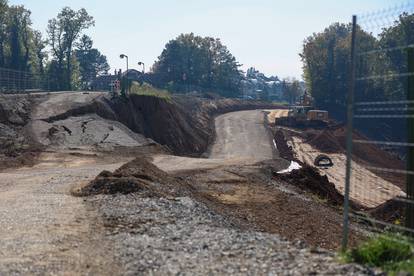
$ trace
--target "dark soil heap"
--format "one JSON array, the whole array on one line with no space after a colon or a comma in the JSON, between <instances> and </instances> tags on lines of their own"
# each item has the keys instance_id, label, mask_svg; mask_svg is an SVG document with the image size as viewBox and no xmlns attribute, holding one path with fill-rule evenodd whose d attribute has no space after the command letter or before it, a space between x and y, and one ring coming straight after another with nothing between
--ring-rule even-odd
<instances>
[{"instance_id":1,"label":"dark soil heap","mask_svg":"<svg viewBox=\"0 0 414 276\"><path fill-rule=\"evenodd\" d=\"M176 196L184 193L183 184L181 184L168 174L161 170L144 158L137 158L132 161L122 166L112 173L108 171L102 171L95 179L85 186L73 191L73 194L79 196L87 196L101 194L114 194L119 193L124 194L135 193L139 193L144 196L149 197L165 197Z\"/></svg>"},{"instance_id":2,"label":"dark soil heap","mask_svg":"<svg viewBox=\"0 0 414 276\"><path fill-rule=\"evenodd\" d=\"M288 146L284 133L281 130L277 130L274 137L280 156L281 157L287 160L292 161L295 159L293 155L292 147Z\"/></svg>"},{"instance_id":3,"label":"dark soil heap","mask_svg":"<svg viewBox=\"0 0 414 276\"><path fill-rule=\"evenodd\" d=\"M293 170L292 172L286 174L282 174L274 173L274 178L280 179L298 187L304 190L306 190L319 196L323 199L325 199L330 203L334 205L342 205L344 199L342 195L336 190L335 185L328 180L327 176L323 176L314 168L310 166L304 165L301 169L297 170Z\"/></svg>"},{"instance_id":4,"label":"dark soil heap","mask_svg":"<svg viewBox=\"0 0 414 276\"><path fill-rule=\"evenodd\" d=\"M378 220L384 221L389 223L393 223L397 220L401 220L400 221L404 219L404 211L407 203L405 203L397 199L391 199L384 203L369 211L369 215Z\"/></svg>"}]
</instances>

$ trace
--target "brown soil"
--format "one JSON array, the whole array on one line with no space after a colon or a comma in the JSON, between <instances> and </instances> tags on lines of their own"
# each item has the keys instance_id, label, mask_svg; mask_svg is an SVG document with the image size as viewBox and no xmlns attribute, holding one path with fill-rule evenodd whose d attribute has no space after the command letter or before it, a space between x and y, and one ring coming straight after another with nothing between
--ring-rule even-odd
<instances>
[{"instance_id":1,"label":"brown soil","mask_svg":"<svg viewBox=\"0 0 414 276\"><path fill-rule=\"evenodd\" d=\"M301 240L312 246L330 249L339 249L342 232L342 214L339 208L333 206L332 202L321 200L315 200L314 191L291 185L281 179L271 180L274 169L272 163L261 163L250 166L229 166L205 170L182 171L171 174L165 173L143 158L137 158L111 173L105 170L88 184L74 191L74 195L85 196L99 194L130 193L138 193L144 196L173 198L179 196L191 196L196 200L204 203L213 211L226 217L233 226L245 230L252 229L272 233L276 233L291 240ZM351 230L350 242L354 244L362 239L361 235ZM337 202L342 200L338 195ZM287 192L290 188L294 192Z\"/></svg>"},{"instance_id":2,"label":"brown soil","mask_svg":"<svg viewBox=\"0 0 414 276\"><path fill-rule=\"evenodd\" d=\"M274 178L276 179L285 181L293 185L297 186L301 189L306 190L313 193L317 195L323 199L336 206L341 206L344 200L343 195L339 193L336 189L334 184L329 181L327 176L323 176L314 168L310 166L304 165L301 169L297 170L293 170L292 172L285 174L280 174L274 173Z\"/></svg>"},{"instance_id":3,"label":"brown soil","mask_svg":"<svg viewBox=\"0 0 414 276\"><path fill-rule=\"evenodd\" d=\"M277 130L274 137L280 157L290 161L293 161L294 159L292 148L288 146L284 133L280 130Z\"/></svg>"},{"instance_id":4,"label":"brown soil","mask_svg":"<svg viewBox=\"0 0 414 276\"><path fill-rule=\"evenodd\" d=\"M181 184L175 179L156 167L145 158L139 157L117 169L112 173L108 171L103 171L92 181L85 186L76 188L72 191L74 195L81 196L87 196L101 194L114 194L119 193L123 194L134 193L138 193L150 197L154 196L159 197L167 197L182 194L184 191Z\"/></svg>"},{"instance_id":5,"label":"brown soil","mask_svg":"<svg viewBox=\"0 0 414 276\"><path fill-rule=\"evenodd\" d=\"M243 229L252 229L272 233L276 233L291 240L301 240L311 246L329 249L339 249L342 235L342 213L339 208L333 207L331 203L323 200L316 200L312 193L308 193L300 188L292 186L280 179L270 183L263 164L254 167L229 167L206 171L193 172L190 176L188 171L184 177L191 185L193 190L193 197L204 203L214 211L227 217L234 226ZM351 244L355 244L364 238L352 230L350 237ZM285 192L291 188L297 195ZM340 196L336 200L341 201Z\"/></svg>"},{"instance_id":6,"label":"brown soil","mask_svg":"<svg viewBox=\"0 0 414 276\"><path fill-rule=\"evenodd\" d=\"M378 220L390 223L394 223L397 219L398 220L402 221L404 218L404 210L406 206L406 204L400 201L395 199L392 199L375 208L370 210L368 213L369 215Z\"/></svg>"},{"instance_id":7,"label":"brown soil","mask_svg":"<svg viewBox=\"0 0 414 276\"><path fill-rule=\"evenodd\" d=\"M37 161L38 156L40 155L41 151L37 151L33 149L29 150L31 151L17 151L9 152L5 154L0 154L0 171L10 168L16 168L24 166L33 166Z\"/></svg>"},{"instance_id":8,"label":"brown soil","mask_svg":"<svg viewBox=\"0 0 414 276\"><path fill-rule=\"evenodd\" d=\"M383 150L375 145L369 144L353 143L353 159L361 163L362 165L389 169L404 170L404 162L393 155ZM304 132L304 136L307 137L307 143L324 153L346 153L346 126L339 125L322 131L314 130L309 130ZM397 186L403 190L405 190L405 177L401 174L380 172L376 170L371 170L373 173ZM371 140L358 131L354 131L353 136L353 140L363 140L368 141Z\"/></svg>"}]
</instances>

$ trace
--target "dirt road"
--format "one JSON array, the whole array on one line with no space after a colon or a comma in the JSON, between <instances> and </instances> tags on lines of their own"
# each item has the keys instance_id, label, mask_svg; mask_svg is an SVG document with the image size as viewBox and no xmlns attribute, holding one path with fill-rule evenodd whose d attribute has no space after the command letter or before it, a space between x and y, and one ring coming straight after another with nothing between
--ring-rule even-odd
<instances>
[{"instance_id":1,"label":"dirt road","mask_svg":"<svg viewBox=\"0 0 414 276\"><path fill-rule=\"evenodd\" d=\"M243 111L228 113L217 117L215 121L216 135L216 139L211 151L210 158L232 158L236 157L241 158L253 158L258 161L269 159L272 159L274 149L272 146L271 138L268 132L265 128L264 119L264 113L259 110L255 110L251 111Z\"/></svg>"},{"instance_id":2,"label":"dirt road","mask_svg":"<svg viewBox=\"0 0 414 276\"><path fill-rule=\"evenodd\" d=\"M275 156L278 156L277 151L273 144L271 136L265 126L264 118L265 114L260 110L252 110L248 111L240 111L227 113L219 116L215 119L216 139L209 152L209 159L201 158L192 158L167 155L159 155L154 157L153 163L161 169L168 172L184 170L205 169L209 169L227 165L247 165L262 161L271 159Z\"/></svg>"}]
</instances>

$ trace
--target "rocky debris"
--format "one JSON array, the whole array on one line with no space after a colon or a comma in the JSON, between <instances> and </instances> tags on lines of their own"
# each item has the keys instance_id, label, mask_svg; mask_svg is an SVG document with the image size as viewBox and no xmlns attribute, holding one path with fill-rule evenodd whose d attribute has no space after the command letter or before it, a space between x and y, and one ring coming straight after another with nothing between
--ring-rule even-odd
<instances>
[{"instance_id":1,"label":"rocky debris","mask_svg":"<svg viewBox=\"0 0 414 276\"><path fill-rule=\"evenodd\" d=\"M56 148L82 148L89 147L98 151L114 151L118 147L138 147L147 145L153 142L139 134L135 133L122 124L116 121L106 120L95 114L75 116L51 123L40 121L32 122L32 130L36 135L38 142L46 146L50 146Z\"/></svg>"},{"instance_id":2,"label":"rocky debris","mask_svg":"<svg viewBox=\"0 0 414 276\"><path fill-rule=\"evenodd\" d=\"M25 95L0 95L0 123L21 126L25 125L28 121L31 108L31 103L29 99L29 96Z\"/></svg>"},{"instance_id":3,"label":"rocky debris","mask_svg":"<svg viewBox=\"0 0 414 276\"><path fill-rule=\"evenodd\" d=\"M155 166L144 158L143 157L139 157L115 170L113 173L106 171L101 172L95 179L85 186L73 191L74 195L87 196L99 194L114 194L119 193L123 194L136 193L150 197L167 197L179 194L179 193L183 194L187 193L182 189L182 185L175 179Z\"/></svg>"},{"instance_id":4,"label":"rocky debris","mask_svg":"<svg viewBox=\"0 0 414 276\"><path fill-rule=\"evenodd\" d=\"M40 147L34 144L29 135L27 135L25 126L29 120L29 116L32 104L32 100L26 95L0 95L0 170L5 168L26 165L32 165L36 157L39 153Z\"/></svg>"},{"instance_id":5,"label":"rocky debris","mask_svg":"<svg viewBox=\"0 0 414 276\"><path fill-rule=\"evenodd\" d=\"M122 195L118 194L114 196L98 196L87 199L89 203L97 206L106 227L107 239L112 244L115 255L115 259L123 268L123 275L145 274L168 275L184 273L186 275L203 275L207 274L222 275L309 275L313 274L344 275L373 275L370 270L361 266L353 264L338 264L335 255L324 250L307 248L300 242L290 242L276 235L253 231L247 231L239 230L232 225L232 220L213 213L203 205L188 197L180 197L168 200L164 198L143 198L135 194Z\"/></svg>"}]
</instances>

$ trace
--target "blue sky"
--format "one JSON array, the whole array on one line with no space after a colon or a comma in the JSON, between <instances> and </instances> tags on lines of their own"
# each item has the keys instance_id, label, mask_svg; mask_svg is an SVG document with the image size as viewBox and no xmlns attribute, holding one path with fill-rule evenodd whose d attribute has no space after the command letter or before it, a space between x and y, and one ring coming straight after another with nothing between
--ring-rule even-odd
<instances>
[{"instance_id":1,"label":"blue sky","mask_svg":"<svg viewBox=\"0 0 414 276\"><path fill-rule=\"evenodd\" d=\"M77 9L84 7L95 19L97 25L85 32L93 38L96 47L107 56L112 68L124 68L125 62L119 59L119 53L126 53L130 58L130 66L134 67L138 61L143 61L149 68L160 54L166 42L182 33L193 32L197 35L219 37L245 69L252 66L269 75L301 77L301 63L298 54L301 50L302 41L314 32L320 31L333 22L349 22L353 14L359 14L389 7L402 2L398 0L252 0L145 0L98 0L9 0L9 4L23 4L32 11L32 19L35 28L45 32L48 19L55 17L62 7L67 6Z\"/></svg>"}]
</instances>

